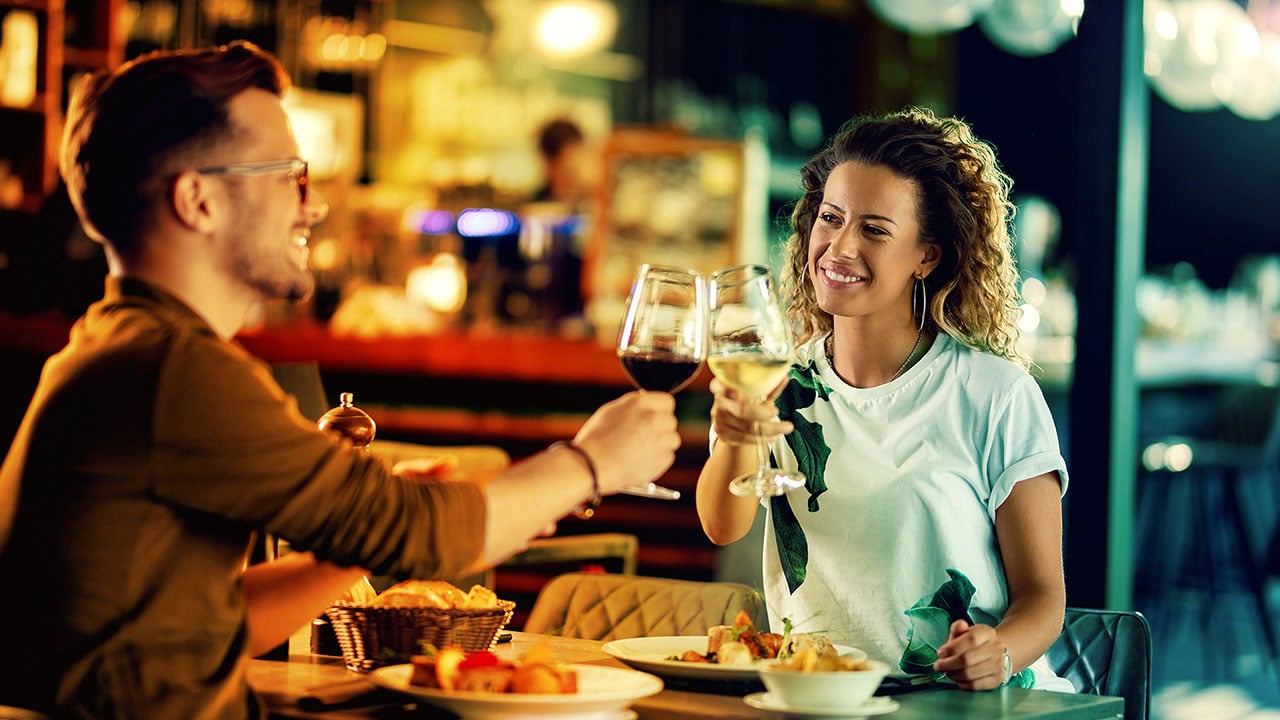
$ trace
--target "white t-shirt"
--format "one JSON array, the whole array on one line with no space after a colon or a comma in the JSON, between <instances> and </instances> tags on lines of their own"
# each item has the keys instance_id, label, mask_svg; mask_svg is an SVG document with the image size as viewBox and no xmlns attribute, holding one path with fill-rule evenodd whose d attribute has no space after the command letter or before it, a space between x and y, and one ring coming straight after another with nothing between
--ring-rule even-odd
<instances>
[{"instance_id":1,"label":"white t-shirt","mask_svg":"<svg viewBox=\"0 0 1280 720\"><path fill-rule=\"evenodd\" d=\"M1065 494L1068 478L1051 415L1036 381L1013 361L972 350L941 333L925 356L898 379L866 390L849 386L834 373L817 338L801 346L787 386L778 400L781 419L796 423L796 431L774 445L775 458L784 467L797 467L808 476L808 486L762 501L767 510L763 559L764 586L772 630L780 632L784 616L801 632L822 632L835 643L855 646L905 672L923 672L947 637L950 623L966 611L973 622L995 625L1008 607L1007 587L993 525L996 511L1018 481L1057 471ZM1055 677L1043 657L1019 681L1019 685L1073 691L1069 682Z\"/></svg>"}]
</instances>

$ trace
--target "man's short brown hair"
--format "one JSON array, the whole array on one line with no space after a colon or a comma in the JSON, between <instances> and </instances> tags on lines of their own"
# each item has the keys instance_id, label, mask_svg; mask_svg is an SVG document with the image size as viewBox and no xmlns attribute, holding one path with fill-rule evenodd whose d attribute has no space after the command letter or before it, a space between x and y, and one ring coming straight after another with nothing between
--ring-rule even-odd
<instances>
[{"instance_id":1,"label":"man's short brown hair","mask_svg":"<svg viewBox=\"0 0 1280 720\"><path fill-rule=\"evenodd\" d=\"M136 251L139 238L150 226L171 189L171 182L187 162L199 161L201 153L235 137L236 129L229 120L228 106L233 97L255 87L282 97L290 82L279 60L249 42L237 41L221 47L176 51L158 51L135 59L114 70L96 72L77 87L70 104L61 150L61 172L73 203L88 233L126 256Z\"/></svg>"}]
</instances>

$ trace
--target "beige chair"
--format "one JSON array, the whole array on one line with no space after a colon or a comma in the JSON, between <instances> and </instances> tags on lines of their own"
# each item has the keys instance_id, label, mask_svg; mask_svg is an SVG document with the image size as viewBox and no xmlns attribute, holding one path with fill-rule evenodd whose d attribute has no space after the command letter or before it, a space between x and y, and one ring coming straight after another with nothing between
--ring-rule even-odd
<instances>
[{"instance_id":1,"label":"beige chair","mask_svg":"<svg viewBox=\"0 0 1280 720\"><path fill-rule=\"evenodd\" d=\"M553 578L539 593L524 627L524 631L598 640L609 640L634 637L678 635L704 635L711 626L732 623L738 612L746 610L758 628L764 626L763 603L759 592L745 585L726 582L705 582L618 574L568 573Z\"/></svg>"},{"instance_id":2,"label":"beige chair","mask_svg":"<svg viewBox=\"0 0 1280 720\"><path fill-rule=\"evenodd\" d=\"M505 561L500 567L507 569L525 566L612 560L621 561L620 573L634 575L637 567L638 539L635 534L607 532L539 538L533 540L527 549Z\"/></svg>"}]
</instances>

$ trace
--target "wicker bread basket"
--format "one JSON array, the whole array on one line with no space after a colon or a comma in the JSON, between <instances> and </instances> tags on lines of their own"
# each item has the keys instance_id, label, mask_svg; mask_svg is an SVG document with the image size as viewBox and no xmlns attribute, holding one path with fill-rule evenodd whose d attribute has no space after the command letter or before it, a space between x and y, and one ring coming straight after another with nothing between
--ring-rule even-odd
<instances>
[{"instance_id":1,"label":"wicker bread basket","mask_svg":"<svg viewBox=\"0 0 1280 720\"><path fill-rule=\"evenodd\" d=\"M428 642L438 647L456 645L469 652L493 649L502 628L511 620L515 602L498 599L496 608L464 608L394 607L340 602L330 606L326 611L336 635L346 666L353 671L367 672L385 663L384 648L400 655L421 654L421 642Z\"/></svg>"}]
</instances>

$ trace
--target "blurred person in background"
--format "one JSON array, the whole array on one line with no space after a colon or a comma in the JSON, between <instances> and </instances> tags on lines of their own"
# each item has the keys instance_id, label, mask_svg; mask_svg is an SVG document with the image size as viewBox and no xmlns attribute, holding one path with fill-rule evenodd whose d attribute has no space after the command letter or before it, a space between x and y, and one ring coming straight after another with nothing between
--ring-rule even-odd
<instances>
[{"instance_id":1,"label":"blurred person in background","mask_svg":"<svg viewBox=\"0 0 1280 720\"><path fill-rule=\"evenodd\" d=\"M585 137L579 126L571 120L559 118L546 122L538 132L538 150L542 163L544 182L534 196L534 201L563 203L568 210L575 210L589 195L592 189L588 176Z\"/></svg>"},{"instance_id":2,"label":"blurred person in background","mask_svg":"<svg viewBox=\"0 0 1280 720\"><path fill-rule=\"evenodd\" d=\"M745 536L762 504L766 513L763 570L768 613L776 631L788 620L796 631L822 632L834 642L855 646L907 673L948 677L963 689L982 690L1007 684L1072 692L1070 683L1054 675L1043 655L1061 632L1065 607L1061 503L1068 476L1049 409L1016 344L1017 279L1009 233L1011 180L997 165L994 149L974 136L966 123L919 109L850 121L800 172L804 194L794 208L783 278L791 314L804 339L785 382L763 403L755 403L713 380L713 451L699 478L696 506L710 540L723 545ZM756 433L785 441L771 443L780 467L799 467L807 486L764 500L730 494L729 480L756 468Z\"/></svg>"},{"instance_id":3,"label":"blurred person in background","mask_svg":"<svg viewBox=\"0 0 1280 720\"><path fill-rule=\"evenodd\" d=\"M583 311L582 278L586 220L595 182L585 136L579 125L570 119L556 118L541 124L537 136L537 146L543 173L543 182L522 212L526 227L521 241L528 253L529 267L524 271L523 284L532 296L538 313L553 324L579 316ZM538 240L532 241L531 231L536 228Z\"/></svg>"},{"instance_id":4,"label":"blurred person in background","mask_svg":"<svg viewBox=\"0 0 1280 720\"><path fill-rule=\"evenodd\" d=\"M232 340L253 308L268 300L303 300L315 285L306 265L309 229L325 217L328 206L312 187L281 102L289 80L277 60L247 42L215 48L152 54L90 77L73 96L62 147L62 174L84 228L105 247L109 270L104 296L75 324L67 347L50 359L0 473L0 612L11 621L7 638L20 658L0 673L0 705L26 707L60 717L181 718L250 718L265 712L245 680L248 658L280 644L367 572L405 577L455 577L515 554L567 513L626 486L653 480L670 465L679 442L670 394L628 394L599 408L572 440L515 465L483 487L464 482L415 482L393 475L383 461L318 431L274 381L268 368ZM284 538L299 553L245 568L247 552L260 531Z\"/></svg>"}]
</instances>

